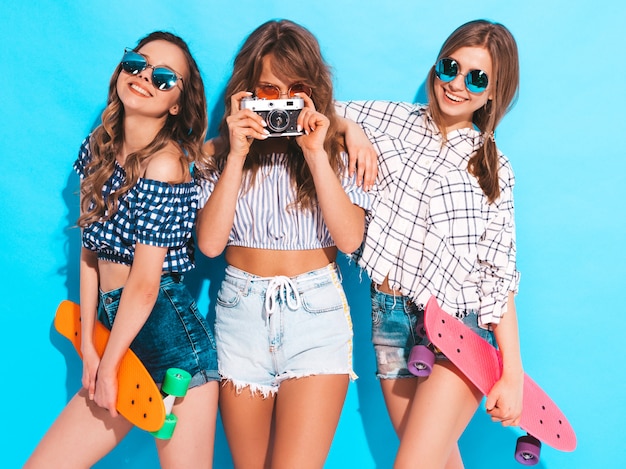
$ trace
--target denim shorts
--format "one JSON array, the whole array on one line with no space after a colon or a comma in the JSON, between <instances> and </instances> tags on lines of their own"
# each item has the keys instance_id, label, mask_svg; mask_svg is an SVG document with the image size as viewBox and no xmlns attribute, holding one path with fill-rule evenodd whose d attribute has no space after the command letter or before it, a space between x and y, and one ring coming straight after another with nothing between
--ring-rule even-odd
<instances>
[{"instance_id":1,"label":"denim shorts","mask_svg":"<svg viewBox=\"0 0 626 469\"><path fill-rule=\"evenodd\" d=\"M196 303L182 281L182 276L175 274L164 274L161 279L160 288L155 305L146 322L133 341L130 347L148 370L156 383L162 383L167 369L174 367L188 371L193 376L189 388L201 385L212 380L219 380L217 369L217 358L215 342L207 320L199 313ZM110 330L116 316L123 287L106 293L101 292L98 308L98 319Z\"/></svg>"},{"instance_id":2,"label":"denim shorts","mask_svg":"<svg viewBox=\"0 0 626 469\"><path fill-rule=\"evenodd\" d=\"M416 345L428 345L430 342L424 331L419 334L416 333L416 324L423 324L424 313L423 306L414 304L408 297L380 292L372 283L371 290L372 316L372 340L375 350L377 365L377 377L381 379L393 379L414 377L408 369L407 363L411 349ZM482 328L478 324L478 314L474 311L468 311L461 319L463 323L492 345L496 345L493 332ZM436 356L437 360L447 360L445 356L439 352Z\"/></svg>"},{"instance_id":3,"label":"denim shorts","mask_svg":"<svg viewBox=\"0 0 626 469\"><path fill-rule=\"evenodd\" d=\"M228 265L226 269L226 274L217 296L215 326L219 368L222 378L232 382L238 391L248 386L252 394L259 393L266 397L277 392L282 381L293 378L324 374L348 374L355 379L352 367L352 325L347 300L342 287L338 269L334 263L323 268L293 277L259 277Z\"/></svg>"}]
</instances>

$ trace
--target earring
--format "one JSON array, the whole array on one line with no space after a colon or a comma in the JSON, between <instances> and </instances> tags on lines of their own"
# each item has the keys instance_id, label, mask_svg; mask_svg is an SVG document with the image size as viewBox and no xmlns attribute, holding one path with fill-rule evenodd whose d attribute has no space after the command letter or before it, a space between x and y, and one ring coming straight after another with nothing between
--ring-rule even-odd
<instances>
[{"instance_id":1,"label":"earring","mask_svg":"<svg viewBox=\"0 0 626 469\"><path fill-rule=\"evenodd\" d=\"M487 139L487 138L491 140L494 144L495 142L495 136L494 131L491 131L487 134L486 134L484 138Z\"/></svg>"}]
</instances>

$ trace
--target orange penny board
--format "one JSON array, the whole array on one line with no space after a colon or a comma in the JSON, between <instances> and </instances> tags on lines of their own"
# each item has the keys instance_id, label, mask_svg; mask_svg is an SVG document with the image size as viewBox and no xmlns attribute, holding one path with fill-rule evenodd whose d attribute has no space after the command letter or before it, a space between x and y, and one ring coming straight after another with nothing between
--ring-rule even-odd
<instances>
[{"instance_id":1,"label":"orange penny board","mask_svg":"<svg viewBox=\"0 0 626 469\"><path fill-rule=\"evenodd\" d=\"M119 413L136 426L144 430L152 432L161 429L165 420L165 408L160 391L147 370L136 355L129 349L125 354L121 362L118 374L118 398L116 407ZM54 322L56 330L62 335L70 340L81 358L81 329L80 308L78 304L66 300L61 302L57 310ZM110 332L101 322L95 321L94 344L99 355L102 356L109 338Z\"/></svg>"},{"instance_id":2,"label":"orange penny board","mask_svg":"<svg viewBox=\"0 0 626 469\"><path fill-rule=\"evenodd\" d=\"M429 340L486 396L502 374L502 362L500 352L494 347L461 322L445 312L439 306L435 297L431 297L426 306L424 324ZM576 447L576 438L574 430L564 415L550 398L529 376L524 374L523 407L520 423L522 429L539 440L561 451L573 451Z\"/></svg>"}]
</instances>

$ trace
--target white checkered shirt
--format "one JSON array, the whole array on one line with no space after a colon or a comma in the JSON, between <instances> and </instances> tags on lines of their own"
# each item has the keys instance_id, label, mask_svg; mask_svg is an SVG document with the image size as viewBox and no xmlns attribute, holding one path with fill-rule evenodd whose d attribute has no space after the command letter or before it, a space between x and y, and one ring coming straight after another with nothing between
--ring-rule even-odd
<instances>
[{"instance_id":1,"label":"white checkered shirt","mask_svg":"<svg viewBox=\"0 0 626 469\"><path fill-rule=\"evenodd\" d=\"M505 311L508 293L518 289L519 274L516 268L516 253L513 196L514 176L508 159L501 153L499 175L500 197L490 205L476 179L466 171L468 160L481 143L480 133L473 129L461 129L448 133L446 144L428 115L426 106L378 101L337 103L337 112L361 125L379 153L379 172L373 193L374 199L368 218L367 236L356 260L375 284L381 284L387 276L390 287L413 299L417 304L425 304L433 294L448 313L460 316L471 310L478 311L480 324L484 327L498 322Z\"/></svg>"}]
</instances>

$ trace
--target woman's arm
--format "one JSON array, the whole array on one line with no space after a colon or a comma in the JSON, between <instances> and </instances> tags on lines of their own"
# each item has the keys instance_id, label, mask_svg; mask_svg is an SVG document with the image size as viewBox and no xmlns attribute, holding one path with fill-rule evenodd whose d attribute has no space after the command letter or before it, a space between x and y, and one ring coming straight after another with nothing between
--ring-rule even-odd
<instances>
[{"instance_id":1,"label":"woman's arm","mask_svg":"<svg viewBox=\"0 0 626 469\"><path fill-rule=\"evenodd\" d=\"M208 257L217 257L222 253L227 244L234 220L237 200L243 177L243 163L246 159L231 158L229 153L227 161L212 192L205 205L198 213L196 224L197 243L200 250Z\"/></svg>"},{"instance_id":2,"label":"woman's arm","mask_svg":"<svg viewBox=\"0 0 626 469\"><path fill-rule=\"evenodd\" d=\"M356 182L359 187L362 183L364 190L369 191L375 182L378 173L377 154L372 144L360 126L354 122L344 117L338 117L339 131L343 134L349 158L349 173L351 177L356 172Z\"/></svg>"},{"instance_id":3,"label":"woman's arm","mask_svg":"<svg viewBox=\"0 0 626 469\"><path fill-rule=\"evenodd\" d=\"M264 120L250 109L239 110L241 99L252 94L247 92L240 92L231 97L233 113L226 118L229 129L230 152L227 157L225 165L205 206L199 211L196 223L197 244L200 250L209 257L217 257L222 253L227 244L234 220L237 201L243 177L243 166L253 139L265 139L267 132L264 128ZM205 146L206 153L213 154L216 145L210 141Z\"/></svg>"},{"instance_id":4,"label":"woman's arm","mask_svg":"<svg viewBox=\"0 0 626 469\"><path fill-rule=\"evenodd\" d=\"M475 268L474 261L467 256L471 248L467 240L477 244L475 248L478 274L473 277L481 297L479 316L480 324L491 324L503 359L503 375L488 394L487 409L494 420L500 421L505 425L517 425L521 414L523 383L523 376L514 295L519 277L516 267L516 259L512 181L501 190L501 197L497 204L488 208L494 211L485 219L482 193L472 192L471 176L463 171L451 171L443 178L431 197L428 221L438 228L440 243L446 243L445 253L453 253L442 264L456 266L464 276L461 280ZM458 282L459 278L450 278L450 282Z\"/></svg>"},{"instance_id":5,"label":"woman's arm","mask_svg":"<svg viewBox=\"0 0 626 469\"><path fill-rule=\"evenodd\" d=\"M164 259L168 248L137 244L135 248L135 253L129 276L124 286L116 316L107 345L98 370L95 400L98 405L109 410L112 416L118 415L115 407L117 400L117 377L119 366L124 355L132 342L147 320L155 304L158 294Z\"/></svg>"},{"instance_id":6,"label":"woman's arm","mask_svg":"<svg viewBox=\"0 0 626 469\"><path fill-rule=\"evenodd\" d=\"M109 339L98 368L95 401L98 405L109 410L112 416L117 416L116 406L118 389L117 376L120 363L124 355L150 315L157 299L164 262L168 247L136 243L133 262L121 296L120 301ZM166 149L152 156L146 169L145 178L164 182L179 181L189 177L182 169L178 152Z\"/></svg>"},{"instance_id":7,"label":"woman's arm","mask_svg":"<svg viewBox=\"0 0 626 469\"><path fill-rule=\"evenodd\" d=\"M346 253L354 252L361 244L365 226L365 218L363 209L353 204L346 193L330 164L328 156L323 146L329 123L328 118L315 110L309 97L303 97L308 106L301 114L299 121L307 134L296 138L300 146L313 177L318 201L327 227L338 249Z\"/></svg>"},{"instance_id":8,"label":"woman's arm","mask_svg":"<svg viewBox=\"0 0 626 469\"><path fill-rule=\"evenodd\" d=\"M501 188L500 198L497 203L497 214L486 227L478 246L478 255L481 266L481 289L484 295L483 304L487 305L485 319L491 323L498 346L502 355L503 365L502 376L489 393L486 402L487 410L494 421L499 421L505 426L518 426L522 408L524 374L521 357L518 324L514 297L518 287L519 277L516 267L516 247L513 196L514 177L508 164L501 170L505 183Z\"/></svg>"},{"instance_id":9,"label":"woman's arm","mask_svg":"<svg viewBox=\"0 0 626 469\"><path fill-rule=\"evenodd\" d=\"M502 358L503 366L502 375L487 396L486 405L487 411L494 421L499 421L505 426L518 426L522 408L524 374L521 357L517 318L514 299L514 292L509 292L506 312L498 324L494 326L494 333Z\"/></svg>"},{"instance_id":10,"label":"woman's arm","mask_svg":"<svg viewBox=\"0 0 626 469\"><path fill-rule=\"evenodd\" d=\"M82 386L87 389L90 400L94 398L97 371L100 363L100 358L94 346L93 337L94 328L97 314L99 279L97 259L97 254L82 246L80 261L80 304L81 326L81 351L83 359L83 365Z\"/></svg>"},{"instance_id":11,"label":"woman's arm","mask_svg":"<svg viewBox=\"0 0 626 469\"><path fill-rule=\"evenodd\" d=\"M346 253L351 253L359 247L363 240L365 225L365 212L361 207L354 205L347 195L339 180L329 164L326 152L322 152L316 157L314 153L309 153L307 161L313 177L318 201L327 227L338 249Z\"/></svg>"}]
</instances>

